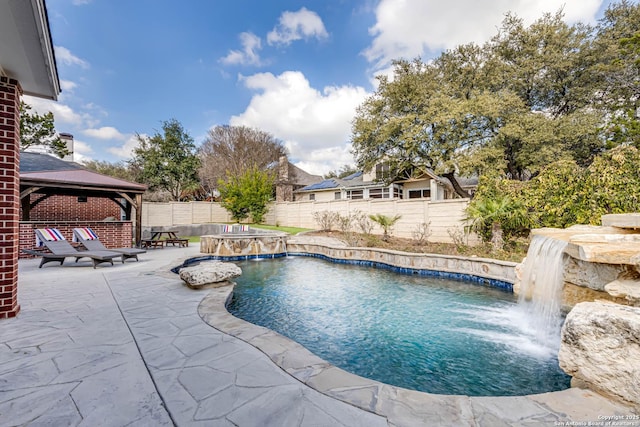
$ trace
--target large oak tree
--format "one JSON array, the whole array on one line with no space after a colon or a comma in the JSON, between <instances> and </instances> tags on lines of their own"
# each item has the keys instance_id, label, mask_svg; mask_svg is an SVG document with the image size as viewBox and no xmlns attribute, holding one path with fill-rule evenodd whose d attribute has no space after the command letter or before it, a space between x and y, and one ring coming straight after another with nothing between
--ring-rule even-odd
<instances>
[{"instance_id":1,"label":"large oak tree","mask_svg":"<svg viewBox=\"0 0 640 427\"><path fill-rule=\"evenodd\" d=\"M638 51L635 36L640 23L640 6L624 2L610 7L603 22L595 29L581 24L569 25L564 22L562 13L546 14L527 28L517 16L507 15L496 35L484 45L469 44L444 52L432 62L397 60L392 77L380 76L377 91L360 106L352 124L352 144L358 167L368 169L383 161L388 162L394 171L391 178L408 176L427 167L448 178L461 196L467 196L456 184L455 176L498 172L505 178L528 181L554 160L568 159L585 168L600 153L616 144L633 139L633 128L637 125ZM626 132L621 141L614 141L621 129Z\"/></svg>"}]
</instances>

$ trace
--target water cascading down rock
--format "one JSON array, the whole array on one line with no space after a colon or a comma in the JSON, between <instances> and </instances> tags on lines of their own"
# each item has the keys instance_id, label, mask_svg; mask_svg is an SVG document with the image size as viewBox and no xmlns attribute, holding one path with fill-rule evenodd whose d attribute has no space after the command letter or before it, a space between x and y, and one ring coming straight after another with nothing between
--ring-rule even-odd
<instances>
[{"instance_id":1,"label":"water cascading down rock","mask_svg":"<svg viewBox=\"0 0 640 427\"><path fill-rule=\"evenodd\" d=\"M562 319L561 304L564 268L563 255L567 242L536 234L532 239L527 255L521 266L521 277L519 303L525 310L530 321L536 328L535 333L538 343L553 348L557 348L559 341Z\"/></svg>"},{"instance_id":2,"label":"water cascading down rock","mask_svg":"<svg viewBox=\"0 0 640 427\"><path fill-rule=\"evenodd\" d=\"M542 297L545 307L541 311L559 312L569 310L562 327L558 357L560 367L572 377L572 385L588 388L633 406L640 412L640 231L640 214L603 215L603 226L574 226L567 229L544 229L532 230L533 237L526 260L516 268L521 283L514 284L514 290L519 289L521 299L536 306ZM565 242L561 253L552 256L563 265L563 275L560 280L560 291L546 288L554 279L544 278L540 275L552 275L554 260L536 261L541 269L529 272L527 264L544 253L551 257L551 248L544 249L547 239Z\"/></svg>"}]
</instances>

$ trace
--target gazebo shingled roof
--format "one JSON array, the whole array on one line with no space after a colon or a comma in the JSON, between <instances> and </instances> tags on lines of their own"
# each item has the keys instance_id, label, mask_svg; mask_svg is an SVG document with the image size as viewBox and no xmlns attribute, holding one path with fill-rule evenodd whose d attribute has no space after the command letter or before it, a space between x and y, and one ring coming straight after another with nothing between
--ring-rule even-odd
<instances>
[{"instance_id":1,"label":"gazebo shingled roof","mask_svg":"<svg viewBox=\"0 0 640 427\"><path fill-rule=\"evenodd\" d=\"M135 226L136 234L135 239L136 245L140 245L141 235L141 218L142 195L146 190L147 186L112 177L88 170L83 166L77 163L65 161L47 154L26 152L20 152L20 196L22 204L23 220L28 222L31 209L40 202L49 197L56 195L87 196L107 198L122 207L126 214L128 220L131 220L131 212L134 207L136 212ZM34 193L43 195L32 202L28 196ZM126 200L125 204L120 203L122 198Z\"/></svg>"}]
</instances>

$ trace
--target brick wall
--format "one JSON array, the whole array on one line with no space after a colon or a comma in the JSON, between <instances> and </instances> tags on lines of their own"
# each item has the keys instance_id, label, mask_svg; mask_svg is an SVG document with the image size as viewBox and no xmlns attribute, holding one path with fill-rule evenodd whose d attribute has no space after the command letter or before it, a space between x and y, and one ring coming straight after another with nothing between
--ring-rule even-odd
<instances>
[{"instance_id":1,"label":"brick wall","mask_svg":"<svg viewBox=\"0 0 640 427\"><path fill-rule=\"evenodd\" d=\"M88 197L86 202L79 202L77 197L71 196L54 195L40 202L30 211L29 221L47 221L51 220L56 221L68 220L85 221L101 221L108 217L112 217L119 220L121 216L121 209L116 203L109 199L105 198ZM32 202L42 195L36 194L30 194Z\"/></svg>"},{"instance_id":2,"label":"brick wall","mask_svg":"<svg viewBox=\"0 0 640 427\"><path fill-rule=\"evenodd\" d=\"M17 296L18 278L19 208L20 204L19 191L19 110L20 97L22 91L17 81L0 75L0 318L15 317L20 309Z\"/></svg>"},{"instance_id":3,"label":"brick wall","mask_svg":"<svg viewBox=\"0 0 640 427\"><path fill-rule=\"evenodd\" d=\"M72 242L73 236L73 228L85 227L89 227L99 236L100 240L107 248L128 247L132 247L132 241L133 223L129 221L38 221L20 222L19 226L20 234L20 250L25 249L31 249L35 248L36 242L34 230L38 228L57 228L69 242ZM20 258L28 258L32 256L21 253Z\"/></svg>"}]
</instances>

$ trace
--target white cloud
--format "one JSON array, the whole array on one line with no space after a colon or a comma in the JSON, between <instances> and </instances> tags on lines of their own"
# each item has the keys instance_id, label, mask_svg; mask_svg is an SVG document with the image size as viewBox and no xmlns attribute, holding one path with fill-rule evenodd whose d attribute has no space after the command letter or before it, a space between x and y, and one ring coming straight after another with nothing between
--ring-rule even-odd
<instances>
[{"instance_id":1,"label":"white cloud","mask_svg":"<svg viewBox=\"0 0 640 427\"><path fill-rule=\"evenodd\" d=\"M348 143L351 133L351 122L355 114L356 107L362 103L368 94L363 88L350 86L331 86L319 91L311 87L309 82L301 72L287 71L278 76L268 73L262 73L240 78L246 87L260 93L255 94L244 112L230 118L230 125L243 125L263 130L284 141L293 160L310 167L309 172L324 173L354 161L348 151Z\"/></svg>"},{"instance_id":2,"label":"white cloud","mask_svg":"<svg viewBox=\"0 0 640 427\"><path fill-rule=\"evenodd\" d=\"M121 146L111 147L107 149L108 152L120 158L125 159L131 158L133 154L133 150L137 147L139 143L137 135L127 135L127 139ZM140 134L141 137L146 138L149 136L145 134Z\"/></svg>"},{"instance_id":3,"label":"white cloud","mask_svg":"<svg viewBox=\"0 0 640 427\"><path fill-rule=\"evenodd\" d=\"M89 137L106 140L115 139L122 140L128 137L119 132L116 128L107 126L96 129L87 129L82 132Z\"/></svg>"},{"instance_id":4,"label":"white cloud","mask_svg":"<svg viewBox=\"0 0 640 427\"><path fill-rule=\"evenodd\" d=\"M64 91L71 92L73 92L77 85L76 83L68 80L60 80L61 89Z\"/></svg>"},{"instance_id":5,"label":"white cloud","mask_svg":"<svg viewBox=\"0 0 640 427\"><path fill-rule=\"evenodd\" d=\"M506 12L511 11L524 20L527 25L541 17L543 13L554 13L563 8L566 22L593 22L603 0L497 0L479 3L475 0L452 0L445 2L433 0L381 0L375 11L377 22L369 30L374 39L372 43L364 52L365 57L377 67L384 67L392 59L401 57L408 59L424 55L430 51L434 52L473 42L481 44L496 34Z\"/></svg>"},{"instance_id":6,"label":"white cloud","mask_svg":"<svg viewBox=\"0 0 640 427\"><path fill-rule=\"evenodd\" d=\"M32 107L32 111L41 114L45 114L49 112L53 112L55 125L58 130L64 132L64 125L75 126L82 126L86 121L91 121L91 117L88 115L75 112L70 106L60 103L40 98L28 96L23 97L24 102L28 104Z\"/></svg>"},{"instance_id":7,"label":"white cloud","mask_svg":"<svg viewBox=\"0 0 640 427\"><path fill-rule=\"evenodd\" d=\"M55 52L56 60L64 64L69 65L77 65L84 69L89 69L89 63L82 59L72 54L70 50L64 47L60 46L55 46Z\"/></svg>"},{"instance_id":8,"label":"white cloud","mask_svg":"<svg viewBox=\"0 0 640 427\"><path fill-rule=\"evenodd\" d=\"M350 144L346 144L341 146L330 147L323 149L313 151L312 156L308 156L306 159L294 162L296 166L309 173L317 175L324 175L333 170L338 170L343 166L347 164L352 165L354 162L350 152L351 146Z\"/></svg>"},{"instance_id":9,"label":"white cloud","mask_svg":"<svg viewBox=\"0 0 640 427\"><path fill-rule=\"evenodd\" d=\"M242 51L236 50L232 50L224 57L219 60L224 64L229 65L260 65L261 61L258 52L261 48L261 38L250 32L242 32L239 36L242 46Z\"/></svg>"},{"instance_id":10,"label":"white cloud","mask_svg":"<svg viewBox=\"0 0 640 427\"><path fill-rule=\"evenodd\" d=\"M317 13L302 7L299 11L295 12L287 11L283 12L279 19L279 23L267 36L267 41L270 45L277 44L288 45L294 41L304 39L315 38L320 39L327 38L328 34L322 20Z\"/></svg>"},{"instance_id":11,"label":"white cloud","mask_svg":"<svg viewBox=\"0 0 640 427\"><path fill-rule=\"evenodd\" d=\"M73 157L75 162L83 162L92 159L93 150L91 146L87 143L83 141L74 138L74 153Z\"/></svg>"},{"instance_id":12,"label":"white cloud","mask_svg":"<svg viewBox=\"0 0 640 427\"><path fill-rule=\"evenodd\" d=\"M77 6L84 5L88 4L92 2L92 0L73 0L72 3L72 4Z\"/></svg>"}]
</instances>

